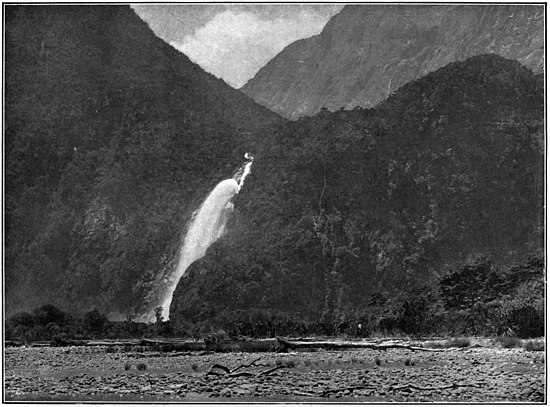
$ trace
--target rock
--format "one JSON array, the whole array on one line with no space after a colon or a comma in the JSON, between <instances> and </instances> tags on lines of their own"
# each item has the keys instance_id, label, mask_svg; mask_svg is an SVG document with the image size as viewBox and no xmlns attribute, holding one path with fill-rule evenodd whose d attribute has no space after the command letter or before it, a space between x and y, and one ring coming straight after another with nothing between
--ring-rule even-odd
<instances>
[{"instance_id":1,"label":"rock","mask_svg":"<svg viewBox=\"0 0 550 407\"><path fill-rule=\"evenodd\" d=\"M521 391L521 393L522 396L529 396L532 392L533 394L533 389L529 388L527 388Z\"/></svg>"},{"instance_id":2,"label":"rock","mask_svg":"<svg viewBox=\"0 0 550 407\"><path fill-rule=\"evenodd\" d=\"M226 388L220 391L220 396L225 397L231 397L232 395L232 390L230 388Z\"/></svg>"}]
</instances>

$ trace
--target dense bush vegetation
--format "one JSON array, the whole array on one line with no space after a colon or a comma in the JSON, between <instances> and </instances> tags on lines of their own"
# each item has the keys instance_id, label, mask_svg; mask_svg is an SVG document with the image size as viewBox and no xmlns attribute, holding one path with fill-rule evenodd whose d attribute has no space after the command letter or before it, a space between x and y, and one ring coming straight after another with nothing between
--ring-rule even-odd
<instances>
[{"instance_id":1,"label":"dense bush vegetation","mask_svg":"<svg viewBox=\"0 0 550 407\"><path fill-rule=\"evenodd\" d=\"M450 336L473 335L498 337L503 347L520 346L517 337L524 338L544 336L544 270L542 257L532 257L522 265L499 271L489 259L480 259L448 271L432 286L425 286L402 294L398 297L390 300L382 294L373 295L370 304L351 317L332 322L320 320L314 321L293 317L288 313L257 309L241 309L224 311L210 321L181 322L175 325L159 320L154 324L143 324L131 322L112 322L95 310L88 312L81 318L71 317L53 306L46 305L36 309L30 314L25 312L18 313L6 321L6 339L19 341L52 340L59 338L114 338L144 336L183 336L215 340L243 337L271 337L280 336L335 335L351 337L364 337L386 335L409 335L416 336L443 335ZM473 275L478 275L481 285L493 280L491 294L485 294L479 284L463 285L453 283L463 281ZM476 298L466 304L456 304L457 292L462 292L464 298ZM457 339L449 342L445 346L463 346L468 341ZM526 299L524 286L537 287Z\"/></svg>"},{"instance_id":2,"label":"dense bush vegetation","mask_svg":"<svg viewBox=\"0 0 550 407\"><path fill-rule=\"evenodd\" d=\"M519 335L532 335L536 332L518 332L518 322L525 317L538 327L541 305L540 288L528 273L543 266L527 264L512 271L509 265L522 263L526 255L544 247L543 91L541 79L519 64L491 54L457 62L402 87L377 109L330 112L280 125L258 153L248 182L235 201L236 212L229 225L227 235L212 246L206 256L191 266L178 287L170 313L176 321L220 323L235 311L264 314L263 319L280 313L295 321L314 321L326 331L347 330L347 321L363 318L365 325L377 330L421 333L435 326L448 331L470 332L479 331L503 333L508 327ZM502 322L502 326L485 327L489 319ZM492 303L497 297L503 302L500 308ZM441 277L441 292L434 288ZM500 274L516 275L514 281Z\"/></svg>"},{"instance_id":3,"label":"dense bush vegetation","mask_svg":"<svg viewBox=\"0 0 550 407\"><path fill-rule=\"evenodd\" d=\"M241 165L245 147L253 149L253 142L277 116L202 70L185 56L155 36L148 26L127 6L26 6L10 5L5 8L5 71L6 75L5 150L5 262L6 310L8 315L49 302L78 313L92 308L132 316L147 308L172 262L186 221L202 197L220 180L228 177Z\"/></svg>"},{"instance_id":4,"label":"dense bush vegetation","mask_svg":"<svg viewBox=\"0 0 550 407\"><path fill-rule=\"evenodd\" d=\"M203 71L159 38L128 7L108 6L6 6L5 61L5 283L8 338L24 340L155 335L219 336L330 335L368 336L377 334L542 336L544 329L544 260L536 253L544 244L544 80L519 64L494 55L483 55L449 65L403 87L375 109L327 112L289 124ZM143 310L153 317L157 291L173 268L186 223L209 190L237 169L246 150L254 152L254 169L238 197L225 236L211 246L206 256L191 266L175 292L170 321L147 325L130 322ZM127 322L111 322L104 316L112 312L127 318Z\"/></svg>"},{"instance_id":5,"label":"dense bush vegetation","mask_svg":"<svg viewBox=\"0 0 550 407\"><path fill-rule=\"evenodd\" d=\"M5 340L24 342L41 341L49 341L54 345L63 345L66 340L95 339L112 339L144 337L148 336L153 337L175 335L179 335L183 333L174 330L170 323L162 323L148 324L129 321L110 321L107 317L96 310L89 311L80 317L76 317L62 311L54 306L47 304L35 309L31 312L20 312L7 319L5 325Z\"/></svg>"}]
</instances>

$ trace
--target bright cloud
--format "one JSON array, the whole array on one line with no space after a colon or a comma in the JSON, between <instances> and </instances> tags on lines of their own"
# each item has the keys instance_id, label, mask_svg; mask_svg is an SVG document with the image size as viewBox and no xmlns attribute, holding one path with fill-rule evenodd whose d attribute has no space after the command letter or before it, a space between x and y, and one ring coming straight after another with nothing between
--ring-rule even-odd
<instances>
[{"instance_id":1,"label":"bright cloud","mask_svg":"<svg viewBox=\"0 0 550 407\"><path fill-rule=\"evenodd\" d=\"M218 14L203 26L197 29L193 35L186 35L182 41L174 41L170 44L187 55L191 59L209 72L223 79L233 87L239 88L270 60L291 42L320 33L329 17L309 10L302 10L291 17L287 16L266 20L251 12L227 10Z\"/></svg>"}]
</instances>

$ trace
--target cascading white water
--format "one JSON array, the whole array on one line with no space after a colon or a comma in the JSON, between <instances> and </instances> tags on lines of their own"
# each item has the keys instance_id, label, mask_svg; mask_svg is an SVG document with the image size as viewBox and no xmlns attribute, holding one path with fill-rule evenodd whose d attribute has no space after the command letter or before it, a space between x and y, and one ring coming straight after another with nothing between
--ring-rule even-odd
<instances>
[{"instance_id":1,"label":"cascading white water","mask_svg":"<svg viewBox=\"0 0 550 407\"><path fill-rule=\"evenodd\" d=\"M224 234L226 222L233 209L232 199L242 188L246 176L250 173L253 157L248 154L244 155L249 161L239 169L233 178L224 180L217 185L208 196L199 209L192 220L180 250L178 263L176 268L169 279L162 302L162 316L164 320L168 320L170 306L174 292L180 279L191 264L204 256L208 247Z\"/></svg>"}]
</instances>

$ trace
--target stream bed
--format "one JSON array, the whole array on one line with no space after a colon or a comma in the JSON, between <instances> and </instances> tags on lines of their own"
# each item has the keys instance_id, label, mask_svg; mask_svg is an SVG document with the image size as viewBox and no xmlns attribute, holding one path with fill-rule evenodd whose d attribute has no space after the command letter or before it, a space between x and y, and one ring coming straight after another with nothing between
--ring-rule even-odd
<instances>
[{"instance_id":1,"label":"stream bed","mask_svg":"<svg viewBox=\"0 0 550 407\"><path fill-rule=\"evenodd\" d=\"M145 401L180 402L314 402L321 401L340 402L534 402L546 402L545 352L529 352L522 348L475 347L464 349L447 349L437 352L396 349L379 350L375 349L323 350L282 353L269 352L255 353L232 352L228 353L195 352L181 353L142 352L110 353L103 347L5 347L4 369L4 396L6 401Z\"/></svg>"}]
</instances>

